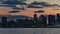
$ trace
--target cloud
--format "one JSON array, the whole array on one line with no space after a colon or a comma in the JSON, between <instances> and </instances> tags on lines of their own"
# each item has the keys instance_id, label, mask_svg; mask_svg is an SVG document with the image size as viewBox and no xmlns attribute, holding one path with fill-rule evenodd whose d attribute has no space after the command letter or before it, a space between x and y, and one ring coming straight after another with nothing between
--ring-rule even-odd
<instances>
[{"instance_id":1,"label":"cloud","mask_svg":"<svg viewBox=\"0 0 60 34\"><path fill-rule=\"evenodd\" d=\"M43 1L53 4L60 4L60 1L58 0L27 0L28 2L39 1Z\"/></svg>"}]
</instances>

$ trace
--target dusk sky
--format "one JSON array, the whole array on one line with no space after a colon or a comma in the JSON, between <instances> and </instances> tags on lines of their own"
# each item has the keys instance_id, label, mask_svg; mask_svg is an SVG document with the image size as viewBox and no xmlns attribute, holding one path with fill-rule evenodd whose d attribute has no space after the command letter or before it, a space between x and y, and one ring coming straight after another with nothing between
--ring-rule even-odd
<instances>
[{"instance_id":1,"label":"dusk sky","mask_svg":"<svg viewBox=\"0 0 60 34\"><path fill-rule=\"evenodd\" d=\"M60 5L60 0L27 0L28 2L39 1L44 1L49 3L58 4Z\"/></svg>"}]
</instances>

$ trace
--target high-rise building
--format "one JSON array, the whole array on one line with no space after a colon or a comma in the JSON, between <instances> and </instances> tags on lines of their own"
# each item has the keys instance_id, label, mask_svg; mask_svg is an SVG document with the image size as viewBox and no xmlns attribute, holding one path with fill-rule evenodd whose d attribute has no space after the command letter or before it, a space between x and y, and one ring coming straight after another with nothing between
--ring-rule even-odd
<instances>
[{"instance_id":1,"label":"high-rise building","mask_svg":"<svg viewBox=\"0 0 60 34\"><path fill-rule=\"evenodd\" d=\"M38 27L38 21L37 14L34 14L33 22L33 26L36 27Z\"/></svg>"},{"instance_id":2,"label":"high-rise building","mask_svg":"<svg viewBox=\"0 0 60 34\"><path fill-rule=\"evenodd\" d=\"M2 19L2 27L6 27L7 21L7 17L3 16Z\"/></svg>"},{"instance_id":3,"label":"high-rise building","mask_svg":"<svg viewBox=\"0 0 60 34\"><path fill-rule=\"evenodd\" d=\"M47 25L46 16L42 15L39 17L39 20L41 27L47 27Z\"/></svg>"},{"instance_id":4,"label":"high-rise building","mask_svg":"<svg viewBox=\"0 0 60 34\"><path fill-rule=\"evenodd\" d=\"M55 21L55 15L48 15L48 22L50 23L47 23L51 26L54 25Z\"/></svg>"},{"instance_id":5,"label":"high-rise building","mask_svg":"<svg viewBox=\"0 0 60 34\"><path fill-rule=\"evenodd\" d=\"M60 14L58 12L57 14L56 17L57 15L56 23L60 24Z\"/></svg>"},{"instance_id":6,"label":"high-rise building","mask_svg":"<svg viewBox=\"0 0 60 34\"><path fill-rule=\"evenodd\" d=\"M34 19L33 17L34 23L37 23L38 20L37 15L38 14L34 14Z\"/></svg>"}]
</instances>

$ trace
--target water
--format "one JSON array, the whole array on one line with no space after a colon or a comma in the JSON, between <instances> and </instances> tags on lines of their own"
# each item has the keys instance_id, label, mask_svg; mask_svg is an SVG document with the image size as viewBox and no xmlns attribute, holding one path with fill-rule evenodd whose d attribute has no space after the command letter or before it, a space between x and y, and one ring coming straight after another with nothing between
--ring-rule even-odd
<instances>
[{"instance_id":1,"label":"water","mask_svg":"<svg viewBox=\"0 0 60 34\"><path fill-rule=\"evenodd\" d=\"M0 28L0 34L60 34L60 28Z\"/></svg>"}]
</instances>

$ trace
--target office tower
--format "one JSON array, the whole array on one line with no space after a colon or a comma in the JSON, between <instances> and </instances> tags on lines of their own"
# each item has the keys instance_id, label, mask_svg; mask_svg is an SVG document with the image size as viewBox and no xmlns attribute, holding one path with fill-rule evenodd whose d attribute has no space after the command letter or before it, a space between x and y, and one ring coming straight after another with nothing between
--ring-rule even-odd
<instances>
[{"instance_id":1,"label":"office tower","mask_svg":"<svg viewBox=\"0 0 60 34\"><path fill-rule=\"evenodd\" d=\"M20 27L24 27L25 24L24 19L17 19L17 26Z\"/></svg>"},{"instance_id":2,"label":"office tower","mask_svg":"<svg viewBox=\"0 0 60 34\"><path fill-rule=\"evenodd\" d=\"M58 12L56 16L58 17L56 18L59 18L60 14Z\"/></svg>"},{"instance_id":3,"label":"office tower","mask_svg":"<svg viewBox=\"0 0 60 34\"><path fill-rule=\"evenodd\" d=\"M14 28L17 27L16 24L17 23L13 20L11 20L8 24L9 29L10 28Z\"/></svg>"},{"instance_id":4,"label":"office tower","mask_svg":"<svg viewBox=\"0 0 60 34\"><path fill-rule=\"evenodd\" d=\"M3 16L2 17L2 27L6 27L7 21L7 17Z\"/></svg>"},{"instance_id":5,"label":"office tower","mask_svg":"<svg viewBox=\"0 0 60 34\"><path fill-rule=\"evenodd\" d=\"M34 14L33 22L33 26L36 27L38 27L38 23L39 23L38 19L37 14Z\"/></svg>"},{"instance_id":6,"label":"office tower","mask_svg":"<svg viewBox=\"0 0 60 34\"><path fill-rule=\"evenodd\" d=\"M37 19L37 14L34 14L34 19L33 17L34 23L37 23L38 17Z\"/></svg>"},{"instance_id":7,"label":"office tower","mask_svg":"<svg viewBox=\"0 0 60 34\"><path fill-rule=\"evenodd\" d=\"M46 16L42 15L39 17L39 20L41 27L47 27Z\"/></svg>"},{"instance_id":8,"label":"office tower","mask_svg":"<svg viewBox=\"0 0 60 34\"><path fill-rule=\"evenodd\" d=\"M57 15L56 23L60 24L60 14L58 12L57 14L56 17Z\"/></svg>"},{"instance_id":9,"label":"office tower","mask_svg":"<svg viewBox=\"0 0 60 34\"><path fill-rule=\"evenodd\" d=\"M50 26L54 25L55 21L55 15L48 15L48 23L49 21L48 25Z\"/></svg>"}]
</instances>

